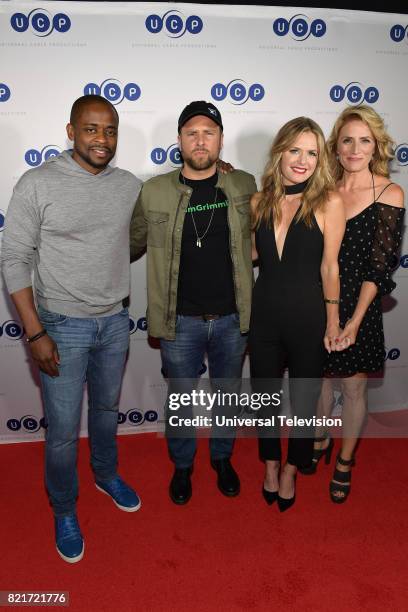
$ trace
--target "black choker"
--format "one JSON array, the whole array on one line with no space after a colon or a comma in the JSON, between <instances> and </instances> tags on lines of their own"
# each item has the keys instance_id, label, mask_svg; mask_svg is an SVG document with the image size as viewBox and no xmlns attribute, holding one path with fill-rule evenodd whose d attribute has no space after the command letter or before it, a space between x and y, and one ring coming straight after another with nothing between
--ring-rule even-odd
<instances>
[{"instance_id":1,"label":"black choker","mask_svg":"<svg viewBox=\"0 0 408 612\"><path fill-rule=\"evenodd\" d=\"M291 185L284 185L285 195L290 195L302 193L306 188L308 184L308 179L305 181L297 184Z\"/></svg>"}]
</instances>

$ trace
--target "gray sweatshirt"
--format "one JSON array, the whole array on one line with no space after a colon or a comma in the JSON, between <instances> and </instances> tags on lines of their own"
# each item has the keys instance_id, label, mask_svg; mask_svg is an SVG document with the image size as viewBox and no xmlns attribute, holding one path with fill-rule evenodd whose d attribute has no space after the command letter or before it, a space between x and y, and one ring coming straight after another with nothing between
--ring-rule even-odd
<instances>
[{"instance_id":1,"label":"gray sweatshirt","mask_svg":"<svg viewBox=\"0 0 408 612\"><path fill-rule=\"evenodd\" d=\"M59 156L52 158L37 168L27 171L16 184L7 213L2 246L2 268L8 291L12 293L32 285L31 272L34 271L34 285L37 302L47 310L75 317L90 317L114 314L122 310L122 299L129 295L130 274L129 257L129 226L132 213L142 182L129 172L109 166L97 175L91 174L73 160L70 152L65 151Z\"/></svg>"}]
</instances>

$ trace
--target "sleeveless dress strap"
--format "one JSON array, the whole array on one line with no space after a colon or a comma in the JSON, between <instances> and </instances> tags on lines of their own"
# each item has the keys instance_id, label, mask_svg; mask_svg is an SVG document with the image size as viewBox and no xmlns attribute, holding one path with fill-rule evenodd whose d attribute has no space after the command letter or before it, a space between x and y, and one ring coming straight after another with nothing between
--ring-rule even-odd
<instances>
[{"instance_id":1,"label":"sleeveless dress strap","mask_svg":"<svg viewBox=\"0 0 408 612\"><path fill-rule=\"evenodd\" d=\"M386 185L382 191L381 191L377 197L376 199L375 196L375 190L374 193L374 202L378 202L377 201L389 186L394 184L395 183L391 182L390 183ZM374 190L374 187L373 188Z\"/></svg>"}]
</instances>

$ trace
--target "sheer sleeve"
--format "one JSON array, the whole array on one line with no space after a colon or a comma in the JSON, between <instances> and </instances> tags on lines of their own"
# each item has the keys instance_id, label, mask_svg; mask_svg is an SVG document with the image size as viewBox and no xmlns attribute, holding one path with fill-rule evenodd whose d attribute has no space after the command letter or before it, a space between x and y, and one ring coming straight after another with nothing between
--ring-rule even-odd
<instances>
[{"instance_id":1,"label":"sheer sleeve","mask_svg":"<svg viewBox=\"0 0 408 612\"><path fill-rule=\"evenodd\" d=\"M373 242L371 255L364 272L364 280L374 282L377 286L380 295L385 295L391 293L396 286L396 284L391 277L395 265L395 261L401 241L405 209L389 205L378 203L378 214L377 225Z\"/></svg>"}]
</instances>

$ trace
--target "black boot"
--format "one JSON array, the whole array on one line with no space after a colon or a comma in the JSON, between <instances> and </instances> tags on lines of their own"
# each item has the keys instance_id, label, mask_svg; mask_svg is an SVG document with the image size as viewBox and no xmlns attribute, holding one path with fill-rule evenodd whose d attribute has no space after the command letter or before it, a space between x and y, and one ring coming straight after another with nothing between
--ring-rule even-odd
<instances>
[{"instance_id":1,"label":"black boot","mask_svg":"<svg viewBox=\"0 0 408 612\"><path fill-rule=\"evenodd\" d=\"M237 474L232 466L229 458L219 459L211 460L211 465L218 475L217 484L220 491L226 496L230 497L238 495L240 491L240 482Z\"/></svg>"},{"instance_id":2,"label":"black boot","mask_svg":"<svg viewBox=\"0 0 408 612\"><path fill-rule=\"evenodd\" d=\"M170 485L169 490L169 494L171 499L175 504L182 505L187 503L191 497L192 493L191 477L192 467L186 468L175 468L175 469Z\"/></svg>"}]
</instances>

